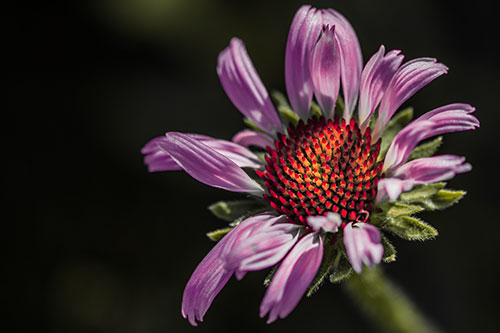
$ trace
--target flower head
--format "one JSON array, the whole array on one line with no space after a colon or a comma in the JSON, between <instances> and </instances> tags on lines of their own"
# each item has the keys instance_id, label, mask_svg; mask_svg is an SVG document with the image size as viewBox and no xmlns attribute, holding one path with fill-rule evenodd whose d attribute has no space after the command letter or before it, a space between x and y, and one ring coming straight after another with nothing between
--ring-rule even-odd
<instances>
[{"instance_id":1,"label":"flower head","mask_svg":"<svg viewBox=\"0 0 500 333\"><path fill-rule=\"evenodd\" d=\"M383 45L363 66L360 46L352 26L342 15L331 9L323 11L304 5L297 12L291 26L286 48L285 80L289 103L283 96L277 95L277 112L241 41L235 37L219 56L217 70L223 88L231 101L257 130L245 130L235 135L232 142L196 134L168 133L147 143L142 151L150 171L184 170L202 183L230 191L251 194L248 200L218 203L210 207L214 214L232 222L229 227L209 234L212 239L219 241L198 266L188 282L183 295L182 314L194 325L201 321L213 300L232 276L241 279L248 272L274 267L260 310L261 317L268 316L268 323L287 316L308 290L310 295L328 276L333 283L346 278L354 271L359 274L365 267L396 259L394 249L382 232L387 231L407 239L427 239L437 235L436 229L411 216L425 209L432 210L449 206L462 196L463 192L446 190L441 182L471 169L465 158L452 155L433 156L442 138L419 145L423 140L445 133L475 129L479 124L470 105L459 103L450 104L428 112L410 123L411 111L405 110L394 116L401 105L420 89L447 71L447 67L431 58L420 58L403 63L404 57L399 49L386 52Z\"/></svg>"}]
</instances>

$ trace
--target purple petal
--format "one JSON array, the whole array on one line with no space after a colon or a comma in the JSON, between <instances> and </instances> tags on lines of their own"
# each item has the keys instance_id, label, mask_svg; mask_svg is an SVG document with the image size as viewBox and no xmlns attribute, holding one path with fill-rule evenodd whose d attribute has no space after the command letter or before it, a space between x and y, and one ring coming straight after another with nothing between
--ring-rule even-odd
<instances>
[{"instance_id":1,"label":"purple petal","mask_svg":"<svg viewBox=\"0 0 500 333\"><path fill-rule=\"evenodd\" d=\"M399 67L404 57L399 50L393 50L389 52L384 56L385 50L384 46L382 45L377 53L374 54L367 63L362 73L360 86L359 113L359 122L363 131L368 126L370 117L380 102L384 93L396 71Z\"/></svg>"},{"instance_id":2,"label":"purple petal","mask_svg":"<svg viewBox=\"0 0 500 333\"><path fill-rule=\"evenodd\" d=\"M392 172L404 163L419 142L430 137L450 132L469 130L474 129L479 126L479 121L471 114L475 109L471 106L467 104L455 103L438 108L427 113L410 123L395 137L388 150L384 162L384 171Z\"/></svg>"},{"instance_id":3,"label":"purple petal","mask_svg":"<svg viewBox=\"0 0 500 333\"><path fill-rule=\"evenodd\" d=\"M338 231L338 227L342 224L342 220L339 214L331 212L329 212L324 216L309 216L307 219L307 223L314 231L319 232L329 232L333 233Z\"/></svg>"},{"instance_id":4,"label":"purple petal","mask_svg":"<svg viewBox=\"0 0 500 333\"><path fill-rule=\"evenodd\" d=\"M269 215L262 215L263 222L257 227L252 230L251 233L240 238L231 249L227 248L225 252L221 255L227 270L234 270L240 273L251 271L261 270L272 266L279 262L297 242L301 228L297 225L285 222L281 222L283 216L276 217Z\"/></svg>"},{"instance_id":5,"label":"purple petal","mask_svg":"<svg viewBox=\"0 0 500 333\"><path fill-rule=\"evenodd\" d=\"M242 146L248 147L252 145L257 146L262 148L266 148L268 146L273 146L273 140L268 136L262 133L255 131L246 129L237 133L232 139L232 141Z\"/></svg>"},{"instance_id":6,"label":"purple petal","mask_svg":"<svg viewBox=\"0 0 500 333\"><path fill-rule=\"evenodd\" d=\"M345 105L344 116L345 120L350 120L355 108L358 95L363 62L361 50L355 31L347 19L339 13L331 9L322 10L324 25L328 24L335 27L335 35L337 39L340 51L341 65L341 78Z\"/></svg>"},{"instance_id":7,"label":"purple petal","mask_svg":"<svg viewBox=\"0 0 500 333\"><path fill-rule=\"evenodd\" d=\"M193 273L187 284L183 294L182 309L183 316L188 319L193 326L197 325L196 321L202 321L203 317L216 296L228 281L234 272L234 270L227 270L222 259L223 253L231 252L232 248L237 245L239 240L243 239L250 234L263 223L267 223L271 219L277 219L273 216L264 214L259 214L243 221L218 242L214 247L200 263Z\"/></svg>"},{"instance_id":8,"label":"purple petal","mask_svg":"<svg viewBox=\"0 0 500 333\"><path fill-rule=\"evenodd\" d=\"M436 62L436 59L428 58L419 58L408 62L401 66L392 79L381 101L379 112L379 116L372 136L374 142L380 137L388 121L399 107L407 100L419 90L436 78L446 73L448 69L445 65Z\"/></svg>"},{"instance_id":9,"label":"purple petal","mask_svg":"<svg viewBox=\"0 0 500 333\"><path fill-rule=\"evenodd\" d=\"M282 126L279 118L275 110L267 91L259 77L248 55L244 45L240 39L233 38L227 48L220 53L218 60L217 72L224 90L229 98L239 111L247 117L258 126L265 131L274 134L282 131Z\"/></svg>"},{"instance_id":10,"label":"purple petal","mask_svg":"<svg viewBox=\"0 0 500 333\"><path fill-rule=\"evenodd\" d=\"M323 239L316 233L309 233L300 240L282 262L274 275L270 285L267 289L260 308L260 316L263 317L269 314L268 323L274 322L277 318L283 318L290 314L297 304L309 286L317 271L321 262L323 254Z\"/></svg>"},{"instance_id":11,"label":"purple petal","mask_svg":"<svg viewBox=\"0 0 500 333\"><path fill-rule=\"evenodd\" d=\"M363 263L373 269L374 264L380 263L384 252L381 242L381 238L379 230L373 225L366 223L359 223L353 224L352 222L344 227L344 243L349 260L353 268L357 273L361 273L363 267Z\"/></svg>"},{"instance_id":12,"label":"purple petal","mask_svg":"<svg viewBox=\"0 0 500 333\"><path fill-rule=\"evenodd\" d=\"M309 71L310 53L317 40L322 28L322 20L320 11L307 5L302 7L297 11L290 28L287 42L285 60L285 81L287 93L293 110L304 120L308 119L313 92L313 86Z\"/></svg>"},{"instance_id":13,"label":"purple petal","mask_svg":"<svg viewBox=\"0 0 500 333\"><path fill-rule=\"evenodd\" d=\"M415 185L432 183L447 180L453 178L457 174L464 173L470 171L472 167L469 163L465 163L465 158L453 155L440 155L427 158L416 159L405 164L400 167L392 174L391 178L385 178L379 181L377 197L377 202L389 200L395 201L401 193L411 190Z\"/></svg>"},{"instance_id":14,"label":"purple petal","mask_svg":"<svg viewBox=\"0 0 500 333\"><path fill-rule=\"evenodd\" d=\"M259 168L262 164L256 155L246 148L236 143L224 140L216 139L207 136L196 134L185 134L188 136L208 146L229 159L240 167ZM167 142L166 136L162 136L153 139L148 142L141 151L145 156L144 160L150 172L164 171L181 170L182 168L174 161L170 155L161 148L158 143Z\"/></svg>"},{"instance_id":15,"label":"purple petal","mask_svg":"<svg viewBox=\"0 0 500 333\"><path fill-rule=\"evenodd\" d=\"M183 169L194 178L203 183L212 186L235 192L246 192L258 195L262 195L263 189L254 181L237 165L232 161L207 145L187 135L181 133L171 132L166 134L166 140L158 143L161 149L165 151Z\"/></svg>"},{"instance_id":16,"label":"purple petal","mask_svg":"<svg viewBox=\"0 0 500 333\"><path fill-rule=\"evenodd\" d=\"M325 116L329 119L332 115L340 86L340 58L337 44L335 37L334 27L324 26L319 39L312 51L310 61L310 73L314 88L314 93L319 104Z\"/></svg>"}]
</instances>

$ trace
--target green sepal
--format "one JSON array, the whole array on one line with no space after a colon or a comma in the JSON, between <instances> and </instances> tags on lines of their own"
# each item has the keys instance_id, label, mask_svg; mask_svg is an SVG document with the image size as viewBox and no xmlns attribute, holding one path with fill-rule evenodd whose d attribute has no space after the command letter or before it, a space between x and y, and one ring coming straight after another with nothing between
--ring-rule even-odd
<instances>
[{"instance_id":1,"label":"green sepal","mask_svg":"<svg viewBox=\"0 0 500 333\"><path fill-rule=\"evenodd\" d=\"M435 139L420 145L414 149L410 156L409 156L407 161L410 161L416 159L430 157L434 155L437 151L443 141L443 137L439 137L435 138Z\"/></svg>"},{"instance_id":2,"label":"green sepal","mask_svg":"<svg viewBox=\"0 0 500 333\"><path fill-rule=\"evenodd\" d=\"M229 227L225 228L219 229L206 233L207 237L213 241L217 242L221 239L229 232L233 229L232 227Z\"/></svg>"},{"instance_id":3,"label":"green sepal","mask_svg":"<svg viewBox=\"0 0 500 333\"><path fill-rule=\"evenodd\" d=\"M269 286L271 282L273 277L279 266L279 264L276 264L269 272L264 281L264 286L267 287Z\"/></svg>"},{"instance_id":4,"label":"green sepal","mask_svg":"<svg viewBox=\"0 0 500 333\"><path fill-rule=\"evenodd\" d=\"M277 91L273 91L271 95L276 104L276 108L280 115L282 120L287 124L291 124L296 127L300 119L298 115L294 112L288 103L286 97L281 92Z\"/></svg>"},{"instance_id":5,"label":"green sepal","mask_svg":"<svg viewBox=\"0 0 500 333\"><path fill-rule=\"evenodd\" d=\"M341 96L338 96L335 104L334 113L336 115L341 119L343 118L343 113L345 106L345 104Z\"/></svg>"},{"instance_id":6,"label":"green sepal","mask_svg":"<svg viewBox=\"0 0 500 333\"><path fill-rule=\"evenodd\" d=\"M251 129L264 134L269 134L263 130L252 121L248 118L245 117L243 120L246 125Z\"/></svg>"},{"instance_id":7,"label":"green sepal","mask_svg":"<svg viewBox=\"0 0 500 333\"><path fill-rule=\"evenodd\" d=\"M307 292L306 296L308 297L315 293L323 283L329 275L333 269L336 261L335 260L339 252L336 245L331 245L332 234L327 234L329 235L325 238L324 245L323 258L317 273L310 286Z\"/></svg>"},{"instance_id":8,"label":"green sepal","mask_svg":"<svg viewBox=\"0 0 500 333\"><path fill-rule=\"evenodd\" d=\"M411 190L403 193L399 195L398 201L408 203L412 203L419 204L423 200L432 196L445 187L446 183L442 182L434 183L416 186Z\"/></svg>"},{"instance_id":9,"label":"green sepal","mask_svg":"<svg viewBox=\"0 0 500 333\"><path fill-rule=\"evenodd\" d=\"M313 117L322 117L323 115L321 109L318 104L313 101L311 103L310 112L310 116Z\"/></svg>"},{"instance_id":10,"label":"green sepal","mask_svg":"<svg viewBox=\"0 0 500 333\"><path fill-rule=\"evenodd\" d=\"M220 201L213 204L207 208L217 217L228 222L232 222L242 216L244 216L259 210L262 211L270 208L264 201L252 200L238 200L234 201Z\"/></svg>"},{"instance_id":11,"label":"green sepal","mask_svg":"<svg viewBox=\"0 0 500 333\"><path fill-rule=\"evenodd\" d=\"M346 255L343 251L338 251L337 256L332 274L330 276L330 282L335 283L340 283L348 279L352 275L353 271L352 267Z\"/></svg>"},{"instance_id":12,"label":"green sepal","mask_svg":"<svg viewBox=\"0 0 500 333\"><path fill-rule=\"evenodd\" d=\"M409 240L426 240L430 239L435 238L438 234L437 230L433 227L418 219L414 217L406 216L402 216L395 218L387 218L382 225L382 229L386 230L404 239Z\"/></svg>"},{"instance_id":13,"label":"green sepal","mask_svg":"<svg viewBox=\"0 0 500 333\"><path fill-rule=\"evenodd\" d=\"M394 218L411 215L418 213L424 210L424 208L418 205L413 205L400 202L396 201L397 202L385 202L381 204L376 206L374 210L376 211L371 218L371 223L375 225L375 226L379 226L385 223L386 219L390 218Z\"/></svg>"},{"instance_id":14,"label":"green sepal","mask_svg":"<svg viewBox=\"0 0 500 333\"><path fill-rule=\"evenodd\" d=\"M381 139L381 145L380 150L377 161L381 161L384 157L392 142L394 138L413 118L413 108L409 107L401 111L394 116L388 123L385 129L382 134Z\"/></svg>"},{"instance_id":15,"label":"green sepal","mask_svg":"<svg viewBox=\"0 0 500 333\"><path fill-rule=\"evenodd\" d=\"M383 258L382 256L383 261L387 263L394 262L396 259L396 254L397 252L393 244L383 235L381 235L381 242L383 246L384 251Z\"/></svg>"},{"instance_id":16,"label":"green sepal","mask_svg":"<svg viewBox=\"0 0 500 333\"><path fill-rule=\"evenodd\" d=\"M440 210L449 207L459 201L466 193L465 191L458 191L448 190L442 189L430 197L424 198L418 201L418 204L428 210Z\"/></svg>"}]
</instances>

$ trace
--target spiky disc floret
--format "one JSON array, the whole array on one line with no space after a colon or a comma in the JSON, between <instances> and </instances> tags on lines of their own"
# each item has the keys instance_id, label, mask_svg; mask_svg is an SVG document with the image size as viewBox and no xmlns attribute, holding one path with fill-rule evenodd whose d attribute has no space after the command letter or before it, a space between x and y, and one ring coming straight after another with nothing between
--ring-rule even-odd
<instances>
[{"instance_id":1,"label":"spiky disc floret","mask_svg":"<svg viewBox=\"0 0 500 333\"><path fill-rule=\"evenodd\" d=\"M278 133L278 139L274 141L275 149L267 146L266 171L256 171L258 176L263 179L268 190L264 197L274 209L287 216L289 222L307 224L306 216L323 215L330 211L340 214L346 224L352 221L364 222L368 220L376 194L378 181L382 176L382 163L376 163L380 148L380 140L372 146L369 128L363 134L354 120L347 124L336 117L334 121L321 117L310 119L306 125L302 120L296 127L288 127L288 136Z\"/></svg>"}]
</instances>

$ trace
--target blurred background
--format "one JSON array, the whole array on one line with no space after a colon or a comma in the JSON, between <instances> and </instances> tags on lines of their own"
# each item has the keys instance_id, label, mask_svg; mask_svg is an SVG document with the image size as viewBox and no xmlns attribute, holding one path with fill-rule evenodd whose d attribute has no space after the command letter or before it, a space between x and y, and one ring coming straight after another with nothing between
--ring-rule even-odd
<instances>
[{"instance_id":1,"label":"blurred background","mask_svg":"<svg viewBox=\"0 0 500 333\"><path fill-rule=\"evenodd\" d=\"M214 244L204 234L225 225L205 209L211 202L240 196L200 184L181 172L148 174L139 150L149 139L169 131L195 132L226 139L244 127L241 116L224 94L215 71L218 54L234 35L242 39L267 89L284 90L283 70L285 45L291 20L301 1L100 0L26 3L8 20L7 39L14 44L4 52L15 57L6 66L8 77L12 77L7 100L15 121L14 147L6 160L8 195L14 199L14 221L4 219L2 241L7 257L3 272L11 331L68 332L287 332L307 329L311 331L370 332L376 329L363 317L341 286L326 284L312 298L304 299L288 318L267 326L257 313L264 291L262 282L267 272L249 273L243 281L231 281L217 298L199 328L192 328L180 313L182 291L194 268ZM389 1L309 1L318 8L333 7L345 15L356 29L366 61L383 43L387 49L401 49L408 59L425 56L436 57L450 68L449 74L428 85L406 104L415 106L416 115L450 102L466 102L475 106L482 125L479 131L447 135L440 152L466 155L474 170L451 181L449 187L469 191L461 203L445 211L422 215L423 219L437 227L441 235L431 242L408 242L392 238L398 250L398 262L384 266L386 272L444 332L494 331L498 327L499 265L498 181L494 155L497 149L499 73L497 61L498 28L489 2Z\"/></svg>"}]
</instances>

